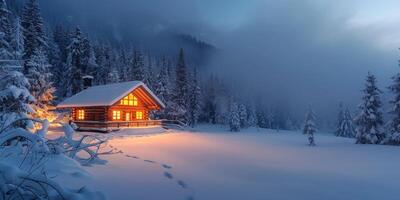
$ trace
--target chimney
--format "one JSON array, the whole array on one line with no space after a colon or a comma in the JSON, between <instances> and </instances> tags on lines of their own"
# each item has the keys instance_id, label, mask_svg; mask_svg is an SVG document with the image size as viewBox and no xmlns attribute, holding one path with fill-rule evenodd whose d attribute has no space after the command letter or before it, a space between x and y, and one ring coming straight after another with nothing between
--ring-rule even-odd
<instances>
[{"instance_id":1,"label":"chimney","mask_svg":"<svg viewBox=\"0 0 400 200\"><path fill-rule=\"evenodd\" d=\"M94 78L93 76L87 75L82 77L83 83L83 89L86 89L92 86L92 82Z\"/></svg>"}]
</instances>

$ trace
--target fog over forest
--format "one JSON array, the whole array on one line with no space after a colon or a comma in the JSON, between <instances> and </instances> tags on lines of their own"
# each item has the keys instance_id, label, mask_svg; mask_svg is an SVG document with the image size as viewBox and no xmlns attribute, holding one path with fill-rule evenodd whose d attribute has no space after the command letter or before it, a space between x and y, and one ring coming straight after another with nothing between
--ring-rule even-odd
<instances>
[{"instance_id":1,"label":"fog over forest","mask_svg":"<svg viewBox=\"0 0 400 200\"><path fill-rule=\"evenodd\" d=\"M220 75L235 88L245 91L247 98L256 98L266 104L281 107L301 119L308 104L314 105L318 117L334 121L337 105L341 100L354 111L360 101L361 93L366 75L369 71L377 75L379 87L385 92L391 76L398 70L397 66L400 29L396 26L400 20L400 15L393 9L400 6L397 1L387 1L379 3L374 1L317 1L306 0L302 1L290 0L275 1L269 0L234 0L230 1L196 0L191 1L175 0L160 0L136 1L130 0L42 0L41 5L44 18L50 24L66 23L73 27L79 25L92 38L99 38L110 40L112 44L125 45L130 44L160 55L177 55L177 50L182 44L176 41L174 35L185 34L190 35L215 47L216 51L207 61L195 62L202 73ZM389 98L384 93L384 101Z\"/></svg>"}]
</instances>

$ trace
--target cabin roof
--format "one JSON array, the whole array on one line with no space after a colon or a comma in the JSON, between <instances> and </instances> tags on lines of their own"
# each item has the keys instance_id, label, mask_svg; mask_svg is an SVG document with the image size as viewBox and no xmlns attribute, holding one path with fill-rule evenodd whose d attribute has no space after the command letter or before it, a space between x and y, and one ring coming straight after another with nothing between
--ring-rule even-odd
<instances>
[{"instance_id":1,"label":"cabin roof","mask_svg":"<svg viewBox=\"0 0 400 200\"><path fill-rule=\"evenodd\" d=\"M114 104L121 99L136 89L142 86L146 90L150 97L154 100L156 104L163 108L165 107L164 103L141 81L131 81L129 82L115 83L113 84L94 86L88 88L66 99L57 106L57 108L85 107L96 106L110 106Z\"/></svg>"}]
</instances>

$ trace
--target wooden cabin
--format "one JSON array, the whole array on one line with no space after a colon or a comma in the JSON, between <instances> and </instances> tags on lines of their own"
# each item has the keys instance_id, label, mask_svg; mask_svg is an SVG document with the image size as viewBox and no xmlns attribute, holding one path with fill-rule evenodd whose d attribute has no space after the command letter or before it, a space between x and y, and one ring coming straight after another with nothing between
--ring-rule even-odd
<instances>
[{"instance_id":1,"label":"wooden cabin","mask_svg":"<svg viewBox=\"0 0 400 200\"><path fill-rule=\"evenodd\" d=\"M155 125L158 125L162 122L155 120L151 120L148 112L162 109L166 106L160 100L143 82L137 81L132 81L130 82L126 82L104 85L89 87L71 97L66 99L56 107L60 109L70 109L72 121L76 123L80 130L99 129L106 131L123 127L131 127Z\"/></svg>"}]
</instances>

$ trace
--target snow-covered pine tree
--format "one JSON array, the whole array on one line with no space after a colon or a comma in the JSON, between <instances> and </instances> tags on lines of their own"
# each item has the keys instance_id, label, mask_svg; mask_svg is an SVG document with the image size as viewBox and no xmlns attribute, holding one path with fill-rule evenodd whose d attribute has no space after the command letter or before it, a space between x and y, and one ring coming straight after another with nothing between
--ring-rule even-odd
<instances>
[{"instance_id":1,"label":"snow-covered pine tree","mask_svg":"<svg viewBox=\"0 0 400 200\"><path fill-rule=\"evenodd\" d=\"M309 141L309 145L311 146L315 146L314 135L314 134L317 130L315 121L316 119L316 117L313 110L312 111L311 107L310 107L306 115L303 130L303 134L307 135Z\"/></svg>"},{"instance_id":2,"label":"snow-covered pine tree","mask_svg":"<svg viewBox=\"0 0 400 200\"><path fill-rule=\"evenodd\" d=\"M344 112L343 120L342 121L339 129L338 130L338 136L344 137L353 138L355 137L356 133L354 126L353 119L350 112L348 108L346 108Z\"/></svg>"},{"instance_id":3,"label":"snow-covered pine tree","mask_svg":"<svg viewBox=\"0 0 400 200\"><path fill-rule=\"evenodd\" d=\"M364 95L362 98L362 102L359 106L360 113L355 117L355 124L357 125L356 144L377 144L381 142L384 138L384 134L381 128L383 123L383 119L381 109L380 93L381 93L376 84L376 77L372 74L368 72L364 91L363 89Z\"/></svg>"},{"instance_id":4,"label":"snow-covered pine tree","mask_svg":"<svg viewBox=\"0 0 400 200\"><path fill-rule=\"evenodd\" d=\"M247 106L247 122L249 127L253 127L257 126L257 119L256 112L254 108L254 106Z\"/></svg>"},{"instance_id":5,"label":"snow-covered pine tree","mask_svg":"<svg viewBox=\"0 0 400 200\"><path fill-rule=\"evenodd\" d=\"M336 128L335 133L334 131L335 136L342 136L342 125L344 118L344 113L343 104L341 101L339 104L339 109L337 117Z\"/></svg>"},{"instance_id":6,"label":"snow-covered pine tree","mask_svg":"<svg viewBox=\"0 0 400 200\"><path fill-rule=\"evenodd\" d=\"M71 42L70 43L71 38L70 37L70 33L66 30L61 25L57 25L53 33L54 42L56 43L59 48L61 62L65 63L67 62L68 54L68 47Z\"/></svg>"},{"instance_id":7,"label":"snow-covered pine tree","mask_svg":"<svg viewBox=\"0 0 400 200\"><path fill-rule=\"evenodd\" d=\"M396 75L392 77L392 85L389 86L390 91L392 92L394 96L392 100L390 102L393 106L390 112L388 112L392 115L392 119L389 121L388 126L388 132L383 142L381 142L385 144L396 145L400 145L400 73L397 73Z\"/></svg>"},{"instance_id":8,"label":"snow-covered pine tree","mask_svg":"<svg viewBox=\"0 0 400 200\"><path fill-rule=\"evenodd\" d=\"M22 58L24 51L24 40L23 29L21 23L21 21L19 17L17 17L14 22L11 40L11 46L13 50L13 58L16 60L22 60Z\"/></svg>"},{"instance_id":9,"label":"snow-covered pine tree","mask_svg":"<svg viewBox=\"0 0 400 200\"><path fill-rule=\"evenodd\" d=\"M239 107L239 111L240 123L241 128L245 128L248 127L248 120L247 122L248 115L246 107L244 104L239 104L238 109Z\"/></svg>"},{"instance_id":10,"label":"snow-covered pine tree","mask_svg":"<svg viewBox=\"0 0 400 200\"><path fill-rule=\"evenodd\" d=\"M0 59L3 60L7 60L13 58L10 44L11 42L11 32L12 30L9 18L10 12L7 7L5 0L0 0Z\"/></svg>"},{"instance_id":11,"label":"snow-covered pine tree","mask_svg":"<svg viewBox=\"0 0 400 200\"><path fill-rule=\"evenodd\" d=\"M187 67L185 62L184 53L183 49L181 47L179 54L178 63L177 61L176 70L175 88L173 96L173 100L177 105L178 106L174 118L183 121L187 121L186 116L187 109L188 95L188 80Z\"/></svg>"},{"instance_id":12,"label":"snow-covered pine tree","mask_svg":"<svg viewBox=\"0 0 400 200\"><path fill-rule=\"evenodd\" d=\"M233 132L239 132L240 130L240 117L238 104L233 100L232 100L230 105L229 118L229 123L230 131Z\"/></svg>"},{"instance_id":13,"label":"snow-covered pine tree","mask_svg":"<svg viewBox=\"0 0 400 200\"><path fill-rule=\"evenodd\" d=\"M82 78L86 73L88 67L88 63L90 58L90 50L91 48L88 40L82 34L81 30L77 27L71 39L71 42L68 48L67 66L68 66L70 73L69 78L70 82L68 91L69 95L76 94L82 90Z\"/></svg>"},{"instance_id":14,"label":"snow-covered pine tree","mask_svg":"<svg viewBox=\"0 0 400 200\"><path fill-rule=\"evenodd\" d=\"M52 108L52 102L54 98L53 93L56 91L52 85L51 78L51 74L49 70L50 66L48 62L45 54L43 51L37 50L33 56L27 61L26 66L27 71L26 72L26 76L30 84L30 92L37 101L32 105L35 111L34 118L48 118L54 115L48 110Z\"/></svg>"},{"instance_id":15,"label":"snow-covered pine tree","mask_svg":"<svg viewBox=\"0 0 400 200\"><path fill-rule=\"evenodd\" d=\"M110 47L103 45L101 45L95 48L96 57L96 61L98 64L98 71L97 69L96 74L94 77L94 83L97 85L102 85L107 84L107 78L111 72L110 59Z\"/></svg>"},{"instance_id":16,"label":"snow-covered pine tree","mask_svg":"<svg viewBox=\"0 0 400 200\"><path fill-rule=\"evenodd\" d=\"M34 113L34 110L29 105L34 102L35 98L31 95L28 89L30 86L28 81L22 73L15 71L0 71L0 130L6 127L15 121L22 118L27 118L29 113L30 114ZM21 121L20 123L14 124L13 128L18 127L25 128L29 128L33 127L33 123L29 121Z\"/></svg>"},{"instance_id":17,"label":"snow-covered pine tree","mask_svg":"<svg viewBox=\"0 0 400 200\"><path fill-rule=\"evenodd\" d=\"M162 110L155 113L155 117L159 119L165 118L166 119L171 118L169 117L169 113L172 108L171 107L172 102L171 101L171 86L170 79L168 71L169 71L169 64L167 61L166 57L163 57L160 62L159 65L160 70L156 77L157 82L155 84L155 93L166 106L166 108Z\"/></svg>"},{"instance_id":18,"label":"snow-covered pine tree","mask_svg":"<svg viewBox=\"0 0 400 200\"><path fill-rule=\"evenodd\" d=\"M138 50L134 50L132 59L131 60L131 66L129 72L129 80L131 81L135 80L140 81L144 81L145 77L144 64L144 56L142 52Z\"/></svg>"},{"instance_id":19,"label":"snow-covered pine tree","mask_svg":"<svg viewBox=\"0 0 400 200\"><path fill-rule=\"evenodd\" d=\"M24 42L25 47L24 48L24 59L30 59L34 55L36 50L44 50L47 46L47 41L44 30L43 25L43 20L40 13L40 9L37 0L28 0L23 8L21 22L23 28Z\"/></svg>"},{"instance_id":20,"label":"snow-covered pine tree","mask_svg":"<svg viewBox=\"0 0 400 200\"><path fill-rule=\"evenodd\" d=\"M203 104L202 113L200 117L204 122L209 123L215 124L216 122L216 96L215 79L212 75L206 83L207 84L203 87L202 96L202 100Z\"/></svg>"},{"instance_id":21,"label":"snow-covered pine tree","mask_svg":"<svg viewBox=\"0 0 400 200\"><path fill-rule=\"evenodd\" d=\"M192 128L193 127L197 124L199 116L200 108L200 88L198 82L197 72L197 68L194 68L192 79L189 89L189 93L188 112L188 117L187 115L188 122L188 126L189 124Z\"/></svg>"},{"instance_id":22,"label":"snow-covered pine tree","mask_svg":"<svg viewBox=\"0 0 400 200\"><path fill-rule=\"evenodd\" d=\"M156 89L155 88L154 70L154 66L153 66L155 62L153 59L155 59L149 54L147 54L146 59L146 61L144 67L144 78L143 82L152 90Z\"/></svg>"},{"instance_id":23,"label":"snow-covered pine tree","mask_svg":"<svg viewBox=\"0 0 400 200\"><path fill-rule=\"evenodd\" d=\"M93 76L96 79L98 71L99 67L99 65L97 63L95 53L93 49L94 48L90 48L89 59L88 58L87 69L87 75Z\"/></svg>"}]
</instances>

